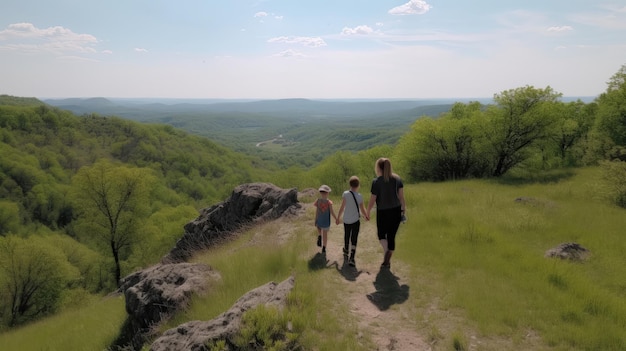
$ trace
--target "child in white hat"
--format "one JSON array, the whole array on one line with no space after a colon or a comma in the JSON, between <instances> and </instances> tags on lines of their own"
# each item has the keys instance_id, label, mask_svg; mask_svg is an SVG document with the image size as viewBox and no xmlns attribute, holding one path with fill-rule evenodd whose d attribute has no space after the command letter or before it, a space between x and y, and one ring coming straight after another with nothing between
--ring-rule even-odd
<instances>
[{"instance_id":1,"label":"child in white hat","mask_svg":"<svg viewBox=\"0 0 626 351\"><path fill-rule=\"evenodd\" d=\"M338 217L336 215L332 206L333 205L332 201L328 198L331 188L327 185L322 185L319 189L320 197L315 201L314 205L316 208L315 225L318 231L318 246L322 246L322 253L326 254L327 237L331 224L331 215L336 221Z\"/></svg>"}]
</instances>

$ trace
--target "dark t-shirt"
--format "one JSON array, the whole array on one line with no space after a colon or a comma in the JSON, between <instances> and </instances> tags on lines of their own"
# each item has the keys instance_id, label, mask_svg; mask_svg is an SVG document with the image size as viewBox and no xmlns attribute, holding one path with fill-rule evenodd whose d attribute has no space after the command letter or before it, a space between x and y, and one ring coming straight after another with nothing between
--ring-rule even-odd
<instances>
[{"instance_id":1,"label":"dark t-shirt","mask_svg":"<svg viewBox=\"0 0 626 351\"><path fill-rule=\"evenodd\" d=\"M397 194L399 188L403 188L402 180L398 177L391 177L388 182L385 182L384 178L385 177L381 176L373 180L371 188L371 193L376 196L376 205L378 210L382 210L394 208L401 206L401 204Z\"/></svg>"}]
</instances>

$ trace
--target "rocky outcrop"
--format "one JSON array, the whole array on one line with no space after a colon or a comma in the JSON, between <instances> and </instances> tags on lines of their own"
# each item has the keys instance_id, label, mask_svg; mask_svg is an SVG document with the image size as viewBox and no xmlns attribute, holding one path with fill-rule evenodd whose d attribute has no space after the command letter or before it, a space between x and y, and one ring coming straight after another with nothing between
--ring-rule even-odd
<instances>
[{"instance_id":1,"label":"rocky outcrop","mask_svg":"<svg viewBox=\"0 0 626 351\"><path fill-rule=\"evenodd\" d=\"M298 214L301 206L298 202L298 194L295 189L285 190L268 183L251 183L237 186L228 199L201 211L199 217L185 225L185 233L168 255L165 256L160 264L129 275L121 281L119 291L125 295L128 318L112 348L140 350L149 335L151 328L173 313L186 307L189 297L207 288L211 280L219 279L219 275L206 265L185 263L193 253L226 239L243 227L262 221L275 219L282 216ZM229 328L217 334L229 335L239 323L240 313L260 303L280 302L284 299L283 294L289 283L282 283L278 286L270 284L249 293L237 303L241 312L233 311L228 312L222 317L222 323ZM172 335L167 343L178 345ZM175 350L186 350L184 347Z\"/></svg>"},{"instance_id":2,"label":"rocky outcrop","mask_svg":"<svg viewBox=\"0 0 626 351\"><path fill-rule=\"evenodd\" d=\"M295 214L300 210L301 206L298 202L298 193L296 189L283 189L269 183L250 183L237 186L228 199L211 207L201 210L199 216L184 227L185 231L183 236L178 241L175 246L162 261L168 263L186 261L196 251L206 248L227 238L235 231L243 227L259 221L275 219L281 216Z\"/></svg>"},{"instance_id":3,"label":"rocky outcrop","mask_svg":"<svg viewBox=\"0 0 626 351\"><path fill-rule=\"evenodd\" d=\"M150 351L181 351L185 350L208 351L207 345L214 341L223 340L229 345L233 345L232 338L239 330L243 314L247 311L261 305L274 306L281 308L286 305L287 296L294 286L294 278L290 277L279 284L272 282L252 290L240 298L230 309L213 320L207 321L191 321L164 332L162 336L155 340L150 347Z\"/></svg>"}]
</instances>

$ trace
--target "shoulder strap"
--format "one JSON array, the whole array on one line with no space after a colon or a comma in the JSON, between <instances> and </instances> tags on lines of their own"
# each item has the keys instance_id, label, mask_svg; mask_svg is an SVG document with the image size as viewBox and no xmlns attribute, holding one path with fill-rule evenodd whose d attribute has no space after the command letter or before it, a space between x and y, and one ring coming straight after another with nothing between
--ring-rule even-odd
<instances>
[{"instance_id":1,"label":"shoulder strap","mask_svg":"<svg viewBox=\"0 0 626 351\"><path fill-rule=\"evenodd\" d=\"M359 205L353 192L350 189L350 192L352 195L356 205L357 211L359 215L360 218L360 212Z\"/></svg>"}]
</instances>

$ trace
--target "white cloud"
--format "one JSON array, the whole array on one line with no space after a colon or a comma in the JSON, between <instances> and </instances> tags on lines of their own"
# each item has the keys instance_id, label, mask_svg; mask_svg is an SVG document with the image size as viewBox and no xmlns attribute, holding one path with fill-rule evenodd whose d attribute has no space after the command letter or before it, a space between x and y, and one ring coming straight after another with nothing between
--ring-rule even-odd
<instances>
[{"instance_id":1,"label":"white cloud","mask_svg":"<svg viewBox=\"0 0 626 351\"><path fill-rule=\"evenodd\" d=\"M300 44L305 46L314 47L320 47L328 45L323 39L319 37L302 37L284 36L272 38L267 41L270 43L279 43L296 44Z\"/></svg>"},{"instance_id":2,"label":"white cloud","mask_svg":"<svg viewBox=\"0 0 626 351\"><path fill-rule=\"evenodd\" d=\"M143 48L135 48L134 51L140 53L147 53L148 51L147 49Z\"/></svg>"},{"instance_id":3,"label":"white cloud","mask_svg":"<svg viewBox=\"0 0 626 351\"><path fill-rule=\"evenodd\" d=\"M404 15L423 14L429 11L433 7L425 1L421 0L411 0L405 4L393 8L388 11L389 14L396 15Z\"/></svg>"},{"instance_id":4,"label":"white cloud","mask_svg":"<svg viewBox=\"0 0 626 351\"><path fill-rule=\"evenodd\" d=\"M69 29L59 26L40 29L29 23L16 23L10 25L5 29L0 32L0 48L10 49L18 51L37 52L51 52L57 54L72 53L94 53L97 51L93 47L99 42L93 35L75 33Z\"/></svg>"},{"instance_id":5,"label":"white cloud","mask_svg":"<svg viewBox=\"0 0 626 351\"><path fill-rule=\"evenodd\" d=\"M104 50L100 53L107 54L113 54L113 51L109 50Z\"/></svg>"},{"instance_id":6,"label":"white cloud","mask_svg":"<svg viewBox=\"0 0 626 351\"><path fill-rule=\"evenodd\" d=\"M254 14L255 19L256 18L263 17L267 17L268 15L268 13L266 12L260 11L262 12L258 12Z\"/></svg>"},{"instance_id":7,"label":"white cloud","mask_svg":"<svg viewBox=\"0 0 626 351\"><path fill-rule=\"evenodd\" d=\"M547 28L548 33L549 32L561 32L570 31L574 29L573 27L569 26L554 26Z\"/></svg>"},{"instance_id":8,"label":"white cloud","mask_svg":"<svg viewBox=\"0 0 626 351\"><path fill-rule=\"evenodd\" d=\"M373 29L366 25L361 25L353 28L345 27L344 27L341 33L343 35L366 35L374 33Z\"/></svg>"}]
</instances>

